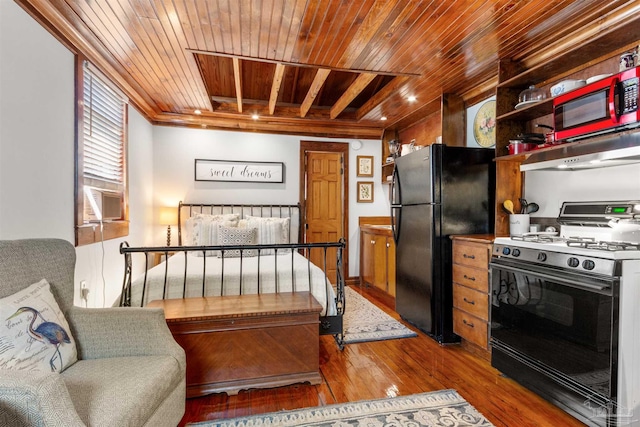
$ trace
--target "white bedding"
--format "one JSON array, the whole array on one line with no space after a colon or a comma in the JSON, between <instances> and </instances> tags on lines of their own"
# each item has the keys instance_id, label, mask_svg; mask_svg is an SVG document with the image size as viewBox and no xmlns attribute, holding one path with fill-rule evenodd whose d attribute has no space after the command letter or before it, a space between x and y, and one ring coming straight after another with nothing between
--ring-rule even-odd
<instances>
[{"instance_id":1,"label":"white bedding","mask_svg":"<svg viewBox=\"0 0 640 427\"><path fill-rule=\"evenodd\" d=\"M309 262L307 258L294 251L292 256L291 252L277 255L265 255L242 258L242 268L239 258L226 258L222 259L215 256L199 257L187 251L186 262L188 267L186 278L187 287L185 297L202 297L203 273L206 266L205 296L221 296L221 273L224 272L224 291L222 295L239 295L241 285L243 294L255 294L258 290L258 281L260 286L260 293L273 293L276 288L276 261L278 276L278 292L292 291L292 283L294 291L310 291L323 308L321 315L336 315L335 291L320 268ZM151 301L163 298L165 268L167 272L167 288L165 299L176 299L183 298L183 283L185 279L185 253L178 253L148 271L144 301L144 305ZM144 279L144 273L132 282L131 306L139 307ZM292 281L292 263L294 272Z\"/></svg>"}]
</instances>

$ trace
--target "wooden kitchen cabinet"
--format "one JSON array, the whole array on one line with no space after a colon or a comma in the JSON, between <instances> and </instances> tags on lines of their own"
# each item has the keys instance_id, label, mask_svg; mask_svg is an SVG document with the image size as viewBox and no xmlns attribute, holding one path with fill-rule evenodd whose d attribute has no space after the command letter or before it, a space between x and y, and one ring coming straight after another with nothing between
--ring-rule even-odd
<instances>
[{"instance_id":1,"label":"wooden kitchen cabinet","mask_svg":"<svg viewBox=\"0 0 640 427\"><path fill-rule=\"evenodd\" d=\"M489 359L489 338L490 334L489 321L489 298L490 290L488 266L490 259L492 248L493 235L462 235L460 236L452 236L453 244L453 265L452 269L453 287L453 314L454 332L462 338L463 346Z\"/></svg>"},{"instance_id":2,"label":"wooden kitchen cabinet","mask_svg":"<svg viewBox=\"0 0 640 427\"><path fill-rule=\"evenodd\" d=\"M360 277L361 285L368 285L379 289L395 297L395 245L390 226L386 225L360 225L360 231L361 238Z\"/></svg>"}]
</instances>

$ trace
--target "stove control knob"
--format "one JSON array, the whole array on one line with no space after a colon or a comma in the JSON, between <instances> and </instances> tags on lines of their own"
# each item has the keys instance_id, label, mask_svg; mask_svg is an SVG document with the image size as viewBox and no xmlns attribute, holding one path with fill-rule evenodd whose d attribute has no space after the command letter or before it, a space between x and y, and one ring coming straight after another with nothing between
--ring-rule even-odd
<instances>
[{"instance_id":1,"label":"stove control knob","mask_svg":"<svg viewBox=\"0 0 640 427\"><path fill-rule=\"evenodd\" d=\"M521 256L520 255L520 250L516 248L515 247L512 251L512 256L517 257Z\"/></svg>"},{"instance_id":2,"label":"stove control knob","mask_svg":"<svg viewBox=\"0 0 640 427\"><path fill-rule=\"evenodd\" d=\"M546 253L542 252L539 252L537 256L538 261L542 262L546 261L547 257Z\"/></svg>"},{"instance_id":3,"label":"stove control knob","mask_svg":"<svg viewBox=\"0 0 640 427\"><path fill-rule=\"evenodd\" d=\"M511 251L509 247L504 247L502 250L503 255L509 255Z\"/></svg>"},{"instance_id":4,"label":"stove control knob","mask_svg":"<svg viewBox=\"0 0 640 427\"><path fill-rule=\"evenodd\" d=\"M580 263L578 259L574 257L570 257L567 261L567 265L570 267L577 267L581 264Z\"/></svg>"},{"instance_id":5,"label":"stove control knob","mask_svg":"<svg viewBox=\"0 0 640 427\"><path fill-rule=\"evenodd\" d=\"M586 260L582 262L582 267L587 270L593 270L595 267L595 262L591 260Z\"/></svg>"}]
</instances>

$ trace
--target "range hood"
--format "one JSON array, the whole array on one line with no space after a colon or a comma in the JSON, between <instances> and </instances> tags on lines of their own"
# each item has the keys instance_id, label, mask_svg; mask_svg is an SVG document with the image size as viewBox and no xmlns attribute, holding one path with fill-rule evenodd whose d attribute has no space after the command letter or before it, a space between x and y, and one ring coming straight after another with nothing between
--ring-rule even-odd
<instances>
[{"instance_id":1,"label":"range hood","mask_svg":"<svg viewBox=\"0 0 640 427\"><path fill-rule=\"evenodd\" d=\"M528 157L520 166L520 171L547 170L579 170L615 166L633 163L640 163L640 132L636 131L630 133L602 136L592 140L563 144L551 149L535 150L527 153Z\"/></svg>"}]
</instances>

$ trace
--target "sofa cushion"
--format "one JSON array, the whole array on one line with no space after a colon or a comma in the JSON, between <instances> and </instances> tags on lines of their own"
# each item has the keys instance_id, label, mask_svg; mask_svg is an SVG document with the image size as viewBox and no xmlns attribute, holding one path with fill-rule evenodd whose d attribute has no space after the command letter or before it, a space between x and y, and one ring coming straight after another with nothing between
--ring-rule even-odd
<instances>
[{"instance_id":1,"label":"sofa cushion","mask_svg":"<svg viewBox=\"0 0 640 427\"><path fill-rule=\"evenodd\" d=\"M42 280L22 290L4 298L0 299L0 367L6 369L24 370L46 372L60 372L72 365L77 359L76 346L66 319L51 292L49 282Z\"/></svg>"},{"instance_id":2,"label":"sofa cushion","mask_svg":"<svg viewBox=\"0 0 640 427\"><path fill-rule=\"evenodd\" d=\"M183 375L177 360L169 356L148 356L146 357L127 357L81 360L65 371L62 376L78 414L87 425L132 426L141 426L151 417L165 399L179 384Z\"/></svg>"}]
</instances>

